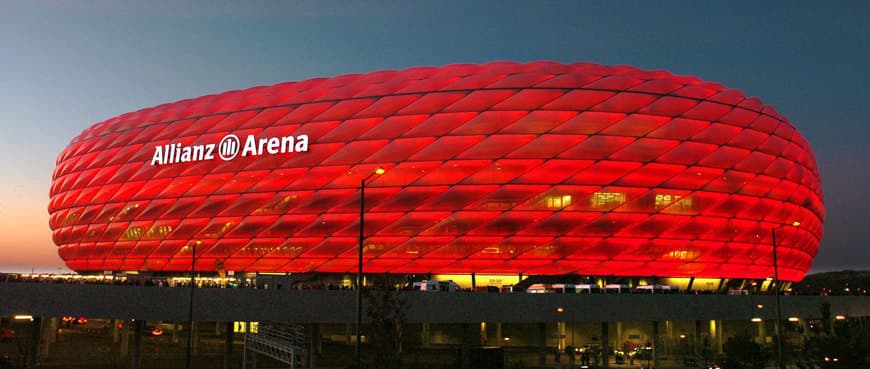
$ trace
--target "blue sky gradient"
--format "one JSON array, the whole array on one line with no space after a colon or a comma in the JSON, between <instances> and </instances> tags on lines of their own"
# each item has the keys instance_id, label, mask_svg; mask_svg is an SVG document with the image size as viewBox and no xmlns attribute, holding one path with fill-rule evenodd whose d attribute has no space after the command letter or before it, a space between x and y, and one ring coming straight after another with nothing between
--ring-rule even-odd
<instances>
[{"instance_id":1,"label":"blue sky gradient","mask_svg":"<svg viewBox=\"0 0 870 369\"><path fill-rule=\"evenodd\" d=\"M0 174L0 270L55 270L62 267L48 228L48 190L56 156L82 129L107 118L149 106L221 91L323 76L465 62L554 60L564 62L586 61L609 65L624 64L696 76L756 95L789 118L811 144L821 167L827 212L825 236L813 270L870 269L870 194L870 151L867 147L870 118L870 28L870 2L848 1L832 3L812 1L780 2L733 1L720 3L687 1L659 2L622 1L580 2L449 1L439 2L394 1L258 2L157 1L128 3L112 1L63 1L15 2L0 0Z\"/></svg>"}]
</instances>

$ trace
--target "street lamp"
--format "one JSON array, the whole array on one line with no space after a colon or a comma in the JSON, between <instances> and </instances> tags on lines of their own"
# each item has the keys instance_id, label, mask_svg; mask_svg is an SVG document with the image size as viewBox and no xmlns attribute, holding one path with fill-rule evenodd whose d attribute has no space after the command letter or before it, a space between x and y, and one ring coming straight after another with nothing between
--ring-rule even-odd
<instances>
[{"instance_id":1,"label":"street lamp","mask_svg":"<svg viewBox=\"0 0 870 369\"><path fill-rule=\"evenodd\" d=\"M773 282L775 287L774 289L776 305L776 311L777 317L776 321L777 341L777 367L780 369L785 369L782 354L783 349L782 346L783 334L781 322L781 310L780 291L778 272L777 245L776 240L776 230L787 225L778 225L771 228L773 259L774 278ZM796 227L800 226L800 221L794 221L789 225Z\"/></svg>"},{"instance_id":2,"label":"street lamp","mask_svg":"<svg viewBox=\"0 0 870 369\"><path fill-rule=\"evenodd\" d=\"M360 210L359 233L358 264L357 279L356 277L357 294L356 341L355 354L356 368L361 369L361 332L362 310L362 294L363 272L364 229L365 191L366 182L374 176L383 174L386 171L380 167L360 180Z\"/></svg>"},{"instance_id":3,"label":"street lamp","mask_svg":"<svg viewBox=\"0 0 870 369\"><path fill-rule=\"evenodd\" d=\"M190 296L188 316L188 330L186 358L186 369L191 369L191 358L193 334L193 327L192 323L194 299L195 279L195 270L196 248L202 242L198 240L191 245L192 249L191 264L190 289Z\"/></svg>"}]
</instances>

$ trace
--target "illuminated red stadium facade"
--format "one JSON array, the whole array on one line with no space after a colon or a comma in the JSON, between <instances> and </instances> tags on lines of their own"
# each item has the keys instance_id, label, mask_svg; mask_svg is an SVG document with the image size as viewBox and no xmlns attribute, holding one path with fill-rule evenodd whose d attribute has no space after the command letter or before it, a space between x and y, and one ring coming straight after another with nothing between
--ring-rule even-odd
<instances>
[{"instance_id":1,"label":"illuminated red stadium facade","mask_svg":"<svg viewBox=\"0 0 870 369\"><path fill-rule=\"evenodd\" d=\"M780 279L800 280L811 265L820 241L824 214L818 168L807 141L773 108L722 85L660 71L643 71L632 67L579 64L499 62L481 65L463 64L321 78L198 97L125 114L89 127L59 155L50 193L50 223L59 253L70 268L80 271L129 270L190 271L192 247L196 247L196 270L345 273L357 270L360 180L382 166L387 172L371 177L365 192L365 268L367 273L423 273L558 274L733 278L756 279L772 276L772 229L776 227Z\"/></svg>"}]
</instances>

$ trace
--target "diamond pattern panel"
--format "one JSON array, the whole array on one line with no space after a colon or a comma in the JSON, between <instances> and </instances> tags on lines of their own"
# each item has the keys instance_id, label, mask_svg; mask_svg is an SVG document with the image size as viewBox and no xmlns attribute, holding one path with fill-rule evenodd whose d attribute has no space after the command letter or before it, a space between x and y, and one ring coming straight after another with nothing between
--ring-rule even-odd
<instances>
[{"instance_id":1,"label":"diamond pattern panel","mask_svg":"<svg viewBox=\"0 0 870 369\"><path fill-rule=\"evenodd\" d=\"M773 108L721 85L663 72L590 64L496 62L482 65L462 64L321 78L226 92L157 106L111 118L86 129L59 154L50 191L50 224L59 254L73 270L187 271L195 247L197 270L312 272L347 272L355 269L360 181L381 166L387 173L370 178L366 189L365 258L368 273L500 273L765 278L772 274L771 229L799 220L800 227L785 226L777 232L781 279L799 280L810 267L822 235L824 212L819 172L807 141Z\"/></svg>"}]
</instances>

